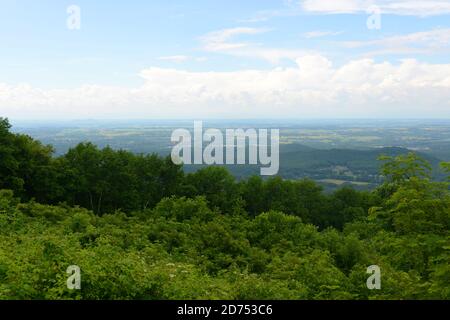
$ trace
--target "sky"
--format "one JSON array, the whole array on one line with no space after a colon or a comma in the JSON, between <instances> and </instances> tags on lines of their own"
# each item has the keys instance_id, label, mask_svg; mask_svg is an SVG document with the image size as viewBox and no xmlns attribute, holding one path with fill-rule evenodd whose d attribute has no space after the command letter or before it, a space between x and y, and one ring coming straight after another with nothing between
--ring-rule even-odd
<instances>
[{"instance_id":1,"label":"sky","mask_svg":"<svg viewBox=\"0 0 450 320\"><path fill-rule=\"evenodd\" d=\"M253 0L137 1L78 0L68 1L44 0L0 0L0 116L15 119L124 119L193 118L197 119L356 118L450 118L450 0Z\"/></svg>"}]
</instances>

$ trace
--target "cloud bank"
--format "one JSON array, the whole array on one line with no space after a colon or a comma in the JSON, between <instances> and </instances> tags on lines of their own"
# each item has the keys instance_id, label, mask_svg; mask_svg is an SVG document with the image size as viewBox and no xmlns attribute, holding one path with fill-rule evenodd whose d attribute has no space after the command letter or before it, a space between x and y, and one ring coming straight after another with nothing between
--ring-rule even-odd
<instances>
[{"instance_id":1,"label":"cloud bank","mask_svg":"<svg viewBox=\"0 0 450 320\"><path fill-rule=\"evenodd\" d=\"M308 13L325 14L347 14L364 13L372 6L376 6L385 14L421 16L430 16L448 14L450 13L450 0L365 0L304 0L300 2L302 10Z\"/></svg>"},{"instance_id":2,"label":"cloud bank","mask_svg":"<svg viewBox=\"0 0 450 320\"><path fill-rule=\"evenodd\" d=\"M202 49L208 52L218 53L228 55L239 57L250 57L265 60L273 64L278 64L281 60L286 59L293 60L307 52L306 50L286 49L274 48L263 46L257 43L241 41L236 40L235 38L244 35L255 35L265 33L270 29L262 28L238 27L234 28L224 29L211 32L201 37L201 40L203 45Z\"/></svg>"},{"instance_id":3,"label":"cloud bank","mask_svg":"<svg viewBox=\"0 0 450 320\"><path fill-rule=\"evenodd\" d=\"M39 89L26 84L20 85L0 84L0 115L18 118L101 118L136 117L181 118L185 117L202 119L212 117L242 118L343 117L450 117L450 64L429 64L410 59L394 65L388 62L377 63L371 59L354 60L336 68L327 57L319 55L306 55L296 59L296 67L265 70L246 70L230 72L193 72L176 69L150 68L140 71L143 85L133 88L88 85L70 89Z\"/></svg>"},{"instance_id":4,"label":"cloud bank","mask_svg":"<svg viewBox=\"0 0 450 320\"><path fill-rule=\"evenodd\" d=\"M392 54L413 54L417 53L426 54L450 53L450 28L440 28L428 31L424 31L402 35L391 36L376 40L364 41L346 41L341 43L344 47L351 48L371 48L372 51L368 52L367 55Z\"/></svg>"}]
</instances>

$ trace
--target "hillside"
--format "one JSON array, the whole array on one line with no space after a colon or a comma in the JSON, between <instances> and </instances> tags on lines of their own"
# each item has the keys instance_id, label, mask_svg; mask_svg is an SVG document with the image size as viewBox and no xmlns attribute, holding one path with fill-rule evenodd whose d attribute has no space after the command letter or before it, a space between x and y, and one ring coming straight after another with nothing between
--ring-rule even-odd
<instances>
[{"instance_id":1,"label":"hillside","mask_svg":"<svg viewBox=\"0 0 450 320\"><path fill-rule=\"evenodd\" d=\"M314 180L325 186L327 190L334 190L339 186L344 184L359 189L373 189L382 182L382 176L379 174L381 165L378 159L381 155L396 156L409 153L411 150L404 148L395 147L373 148L363 150L359 149L317 149L307 146L299 144L282 144L280 147L280 168L279 175L286 179L294 179L309 178ZM247 178L253 175L259 174L259 166L253 165L225 165L225 167L239 179ZM441 161L435 157L421 152L416 153L428 161L432 166L434 170L434 179L441 180L446 177L440 170L439 165ZM185 165L186 172L192 172L206 166L201 165Z\"/></svg>"},{"instance_id":2,"label":"hillside","mask_svg":"<svg viewBox=\"0 0 450 320\"><path fill-rule=\"evenodd\" d=\"M26 136L10 133L8 121L0 119L0 288L0 299L237 299L316 299L450 299L448 281L450 274L450 203L449 184L430 180L432 167L415 153L409 153L384 158L380 173L386 178L376 190L364 192L342 187L331 193L324 193L321 187L309 179L262 178L255 176L237 181L225 168L210 167L186 174L168 158L97 147L91 143L79 144L60 157L52 157L52 148ZM372 265L379 269L382 285L376 290L367 285L367 271ZM73 290L67 286L67 269L73 267L81 273L80 287ZM347 155L336 152L336 161L348 161ZM355 163L363 163L369 156L364 151ZM443 163L443 168L450 174L450 163ZM311 154L323 154L316 150L310 150Z\"/></svg>"}]
</instances>

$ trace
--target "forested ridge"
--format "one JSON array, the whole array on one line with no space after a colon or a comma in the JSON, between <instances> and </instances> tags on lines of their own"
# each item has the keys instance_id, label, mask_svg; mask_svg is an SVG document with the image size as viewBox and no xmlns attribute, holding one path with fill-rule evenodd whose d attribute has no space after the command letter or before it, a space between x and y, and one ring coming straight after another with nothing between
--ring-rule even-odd
<instances>
[{"instance_id":1,"label":"forested ridge","mask_svg":"<svg viewBox=\"0 0 450 320\"><path fill-rule=\"evenodd\" d=\"M313 180L284 180L278 177L263 179L257 176L238 181L223 167L209 167L187 174L169 159L154 155L141 155L109 148L100 149L88 142L77 145L62 156L54 157L52 148L25 135L12 133L7 119L0 119L0 299L450 299L450 195L448 183L432 181L431 165L413 153L381 158L384 183L373 191L364 192L345 187L327 195ZM66 268L71 265L80 266L82 275L81 290L68 290ZM368 290L366 268L377 264L381 270L381 290ZM443 163L442 167L450 174L450 163Z\"/></svg>"}]
</instances>

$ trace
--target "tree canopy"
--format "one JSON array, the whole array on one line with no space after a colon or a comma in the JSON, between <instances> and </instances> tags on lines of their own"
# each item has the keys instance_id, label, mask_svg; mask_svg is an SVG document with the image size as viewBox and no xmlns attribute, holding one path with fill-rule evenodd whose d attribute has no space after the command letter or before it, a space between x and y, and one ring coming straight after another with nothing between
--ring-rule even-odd
<instances>
[{"instance_id":1,"label":"tree canopy","mask_svg":"<svg viewBox=\"0 0 450 320\"><path fill-rule=\"evenodd\" d=\"M225 168L209 167L187 174L168 158L97 147L89 142L79 144L60 157L52 157L52 148L24 135L12 133L7 119L0 120L0 299L450 299L450 196L448 183L431 181L429 164L412 153L395 157L382 157L385 180L375 191L363 192L344 187L328 195L312 180L284 180L278 177L263 179L256 176L238 182ZM82 290L68 290L66 268L71 265L79 266L82 273ZM381 290L369 290L366 285L367 269L369 265L378 265L381 270ZM450 172L450 166L447 162L442 166Z\"/></svg>"}]
</instances>

